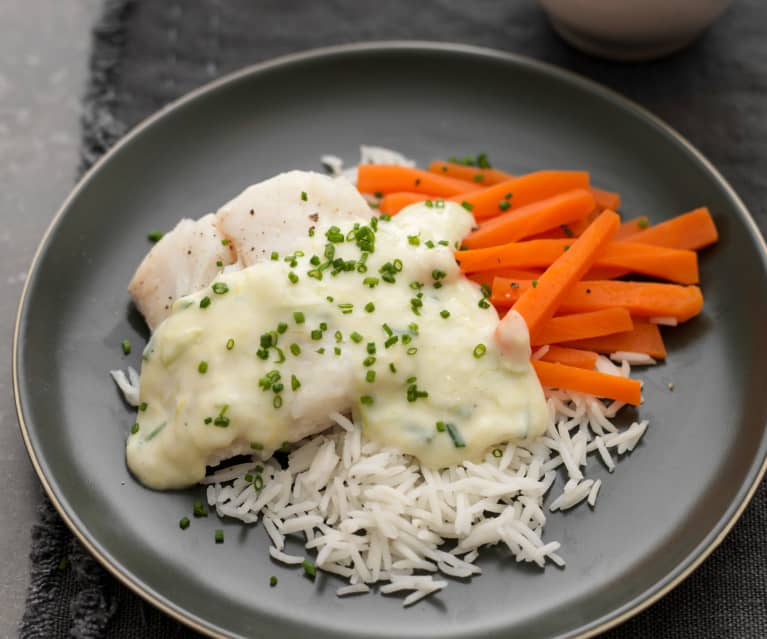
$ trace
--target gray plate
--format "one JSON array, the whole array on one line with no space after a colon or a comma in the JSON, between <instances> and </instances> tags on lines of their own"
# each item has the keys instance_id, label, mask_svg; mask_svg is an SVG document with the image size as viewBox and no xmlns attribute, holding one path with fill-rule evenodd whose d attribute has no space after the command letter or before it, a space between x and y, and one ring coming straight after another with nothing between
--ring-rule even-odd
<instances>
[{"instance_id":1,"label":"gray plate","mask_svg":"<svg viewBox=\"0 0 767 639\"><path fill-rule=\"evenodd\" d=\"M715 547L740 514L764 469L767 360L767 256L755 226L738 197L704 158L673 131L637 107L593 83L545 65L514 56L467 47L400 43L336 48L285 58L242 71L188 96L133 131L81 181L56 217L35 258L20 306L15 348L15 383L20 422L32 461L50 497L82 542L118 577L153 603L200 630L218 636L313 637L581 637L625 619L679 582ZM545 538L561 540L567 569L521 567L497 550L488 550L480 561L484 574L468 583L453 582L444 592L405 611L396 597L335 598L336 579L321 577L314 583L270 561L263 529L199 519L184 533L177 526L200 491L157 493L142 488L125 470L124 442L132 417L107 375L108 369L138 363L146 331L129 301L125 286L148 246L147 230L172 227L181 216L198 216L214 209L251 183L291 168L317 169L320 155L331 151L353 162L359 142L387 145L423 162L453 154L486 151L498 166L517 172L546 167L589 169L595 182L622 192L625 212L648 214L654 222L702 204L710 206L721 232L721 242L700 257L706 302L703 315L668 334L669 362L644 373L646 403L638 412L652 424L642 444L610 475L595 461L587 472L605 480L596 513L585 507L550 516ZM127 337L136 345L132 356L123 357L118 343ZM225 528L226 544L213 544L213 529ZM272 573L281 579L277 588L267 586Z\"/></svg>"}]
</instances>

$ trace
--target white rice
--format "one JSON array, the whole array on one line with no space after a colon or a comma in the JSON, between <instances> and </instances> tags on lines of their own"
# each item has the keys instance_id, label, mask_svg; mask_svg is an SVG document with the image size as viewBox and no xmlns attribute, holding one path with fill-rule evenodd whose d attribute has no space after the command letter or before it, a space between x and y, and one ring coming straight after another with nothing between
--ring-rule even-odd
<instances>
[{"instance_id":1,"label":"white rice","mask_svg":"<svg viewBox=\"0 0 767 639\"><path fill-rule=\"evenodd\" d=\"M614 458L633 450L648 428L645 420L620 431L610 420L616 408L583 394L547 390L551 421L544 436L533 442L501 445L488 452L483 461L437 470L422 467L414 458L363 439L359 427L347 417L337 413L329 416L338 426L297 444L288 457L288 469L282 469L276 460L255 460L207 476L207 499L221 515L251 522L260 517L271 543L270 556L284 564L297 565L310 558L319 570L343 576L350 584L337 590L337 596L366 593L378 581L380 593L407 592L402 604L408 606L448 585L439 575L466 579L482 572L475 564L483 546L503 544L517 561L544 566L549 561L563 567L559 541L544 541L544 502L549 500L547 511L566 510L585 503L594 508L603 481L584 477L587 457L596 453L611 473L616 467ZM307 555L289 554L284 549L288 537L303 541ZM257 493L244 474L256 475L256 465L262 465L263 488ZM563 466L567 478L563 487L551 498L547 493L558 483L556 469ZM617 367L604 357L601 366L613 374L628 374L628 366Z\"/></svg>"}]
</instances>

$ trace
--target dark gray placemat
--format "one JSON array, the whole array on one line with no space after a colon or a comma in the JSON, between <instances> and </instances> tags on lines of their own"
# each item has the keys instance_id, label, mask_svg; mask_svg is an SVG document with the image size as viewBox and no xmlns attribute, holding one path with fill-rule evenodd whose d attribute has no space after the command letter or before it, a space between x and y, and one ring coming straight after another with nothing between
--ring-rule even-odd
<instances>
[{"instance_id":1,"label":"dark gray placemat","mask_svg":"<svg viewBox=\"0 0 767 639\"><path fill-rule=\"evenodd\" d=\"M576 52L557 39L532 1L480 0L468 2L389 0L292 1L210 0L206 2L154 2L150 0L109 0L95 32L90 84L84 103L83 168L92 163L127 129L177 96L230 70L288 52L339 43L389 39L421 39L463 42L517 52L566 67L611 86L647 107L683 133L710 158L746 201L764 233L767 229L767 170L767 47L761 27L767 23L767 5L759 0L741 0L704 38L688 50L670 59L635 66L602 62ZM30 594L19 634L24 639L197 637L147 604L112 579L77 543L45 499L33 533ZM767 491L763 485L730 536L689 579L656 605L605 636L611 639L726 637L737 639L767 637L767 551L762 540L767 527Z\"/></svg>"}]
</instances>

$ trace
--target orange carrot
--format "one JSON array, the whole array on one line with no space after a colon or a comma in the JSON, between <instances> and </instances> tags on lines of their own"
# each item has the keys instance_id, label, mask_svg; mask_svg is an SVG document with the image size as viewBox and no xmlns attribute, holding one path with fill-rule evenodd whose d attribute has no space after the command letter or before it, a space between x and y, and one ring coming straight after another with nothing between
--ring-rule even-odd
<instances>
[{"instance_id":1,"label":"orange carrot","mask_svg":"<svg viewBox=\"0 0 767 639\"><path fill-rule=\"evenodd\" d=\"M583 189L576 189L546 199L531 203L490 219L480 224L479 228L464 239L462 244L471 249L487 247L516 241L575 221L585 217L594 209L594 199L588 191Z\"/></svg>"},{"instance_id":2,"label":"orange carrot","mask_svg":"<svg viewBox=\"0 0 767 639\"><path fill-rule=\"evenodd\" d=\"M426 171L407 167L392 165L377 165L363 164L358 167L357 189L361 192L366 193L381 193L385 194L404 191L436 195L440 197L447 197L480 189L480 185L439 175Z\"/></svg>"},{"instance_id":3,"label":"orange carrot","mask_svg":"<svg viewBox=\"0 0 767 639\"><path fill-rule=\"evenodd\" d=\"M484 284L491 288L495 277L501 277L511 279L517 279L528 280L539 279L543 271L520 269L502 268L465 274L467 278L481 285Z\"/></svg>"},{"instance_id":4,"label":"orange carrot","mask_svg":"<svg viewBox=\"0 0 767 639\"><path fill-rule=\"evenodd\" d=\"M533 346L537 346L593 338L633 330L633 323L629 312L623 308L615 307L590 312L554 317L543 324L531 340Z\"/></svg>"},{"instance_id":5,"label":"orange carrot","mask_svg":"<svg viewBox=\"0 0 767 639\"><path fill-rule=\"evenodd\" d=\"M620 194L593 187L592 186L591 191L597 206L601 210L606 209L616 211L620 208L621 202Z\"/></svg>"},{"instance_id":6,"label":"orange carrot","mask_svg":"<svg viewBox=\"0 0 767 639\"><path fill-rule=\"evenodd\" d=\"M641 404L641 384L638 380L597 372L560 364L534 360L532 364L542 385L548 387L577 391L636 405Z\"/></svg>"},{"instance_id":7,"label":"orange carrot","mask_svg":"<svg viewBox=\"0 0 767 639\"><path fill-rule=\"evenodd\" d=\"M598 355L597 352L587 350L551 345L546 352L540 359L547 362L558 363L583 369L592 370L595 368Z\"/></svg>"},{"instance_id":8,"label":"orange carrot","mask_svg":"<svg viewBox=\"0 0 767 639\"><path fill-rule=\"evenodd\" d=\"M610 240L620 226L620 217L612 211L605 211L592 223L582 236L576 239L569 250L562 253L543 274L536 284L527 288L513 306L525 320L530 334L533 340L541 326L555 314L562 300L573 286L591 266L599 253Z\"/></svg>"},{"instance_id":9,"label":"orange carrot","mask_svg":"<svg viewBox=\"0 0 767 639\"><path fill-rule=\"evenodd\" d=\"M391 215L395 215L404 207L430 199L437 199L440 197L433 195L403 191L386 194L381 200L379 204L379 209L381 213L385 213Z\"/></svg>"},{"instance_id":10,"label":"orange carrot","mask_svg":"<svg viewBox=\"0 0 767 639\"><path fill-rule=\"evenodd\" d=\"M635 234L647 228L649 224L647 216L639 216L622 223L621 227L615 237L616 241L628 239L631 235ZM673 249L677 247L669 247Z\"/></svg>"},{"instance_id":11,"label":"orange carrot","mask_svg":"<svg viewBox=\"0 0 767 639\"><path fill-rule=\"evenodd\" d=\"M428 167L429 171L446 176L475 182L485 186L491 186L518 177L510 173L494 169L485 169L444 161L434 161ZM595 200L596 208L600 211L605 209L616 210L620 208L621 200L620 194L593 187L590 190Z\"/></svg>"},{"instance_id":12,"label":"orange carrot","mask_svg":"<svg viewBox=\"0 0 767 639\"><path fill-rule=\"evenodd\" d=\"M603 267L621 269L682 284L693 284L699 281L697 254L693 251L678 250L631 242L612 242L601 250L593 263L597 268ZM532 240L521 242L516 242L490 247L456 252L455 257L464 272L472 272L504 267L519 269L546 268L577 244L577 240Z\"/></svg>"},{"instance_id":13,"label":"orange carrot","mask_svg":"<svg viewBox=\"0 0 767 639\"><path fill-rule=\"evenodd\" d=\"M632 235L627 239L631 242L650 244L670 248L692 250L698 250L716 242L718 238L718 233L711 215L707 207L701 207L640 231Z\"/></svg>"},{"instance_id":14,"label":"orange carrot","mask_svg":"<svg viewBox=\"0 0 767 639\"><path fill-rule=\"evenodd\" d=\"M625 332L582 340L568 342L567 346L581 349L587 349L602 353L609 353L621 351L644 353L658 359L665 359L667 353L659 327L654 324L645 321L635 320L633 330Z\"/></svg>"},{"instance_id":15,"label":"orange carrot","mask_svg":"<svg viewBox=\"0 0 767 639\"><path fill-rule=\"evenodd\" d=\"M563 296L559 308L559 313L580 313L618 306L627 309L634 317L673 317L681 323L700 313L703 305L703 296L698 286L682 286L671 284L648 282L604 281L584 281L573 284ZM506 307L521 303L523 294L531 293L540 289L545 272L535 289L530 280L512 280L496 277L493 283L491 301L498 306Z\"/></svg>"},{"instance_id":16,"label":"orange carrot","mask_svg":"<svg viewBox=\"0 0 767 639\"><path fill-rule=\"evenodd\" d=\"M499 170L474 167L449 162L439 161L433 161L428 168L429 171L437 174L468 181L475 182L484 186L488 186L513 179L514 176Z\"/></svg>"},{"instance_id":17,"label":"orange carrot","mask_svg":"<svg viewBox=\"0 0 767 639\"><path fill-rule=\"evenodd\" d=\"M589 176L587 172L569 171L539 171L458 196L451 197L452 200L462 204L473 213L476 219L480 220L497 215L508 210L514 210L531 203L577 188L589 188Z\"/></svg>"}]
</instances>

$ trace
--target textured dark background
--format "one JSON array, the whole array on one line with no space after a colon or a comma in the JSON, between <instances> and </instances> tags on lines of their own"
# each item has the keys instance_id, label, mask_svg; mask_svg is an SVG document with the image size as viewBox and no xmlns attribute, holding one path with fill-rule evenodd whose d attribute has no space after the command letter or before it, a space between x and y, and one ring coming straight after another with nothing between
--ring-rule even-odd
<instances>
[{"instance_id":1,"label":"textured dark background","mask_svg":"<svg viewBox=\"0 0 767 639\"><path fill-rule=\"evenodd\" d=\"M763 232L767 229L767 207L763 200L767 178L763 168L767 157L767 54L763 31L767 21L767 5L757 0L741 0L700 42L673 58L643 65L625 65L599 61L572 50L555 36L534 3L482 0L469 3L350 0L285 2L236 0L200 2L115 1L107 2L107 13L98 28L92 57L91 82L85 105L83 159L88 165L124 131L177 96L228 71L284 53L337 43L390 39L418 39L466 42L520 53L568 68L611 86L644 105L683 133L714 162L751 208ZM117 585L74 541L47 504L42 505L40 525L34 530L30 597L21 637L175 637L194 636ZM607 635L612 638L679 637L767 638L767 552L762 541L767 521L767 497L763 487L731 535L698 571L660 603Z\"/></svg>"}]
</instances>

